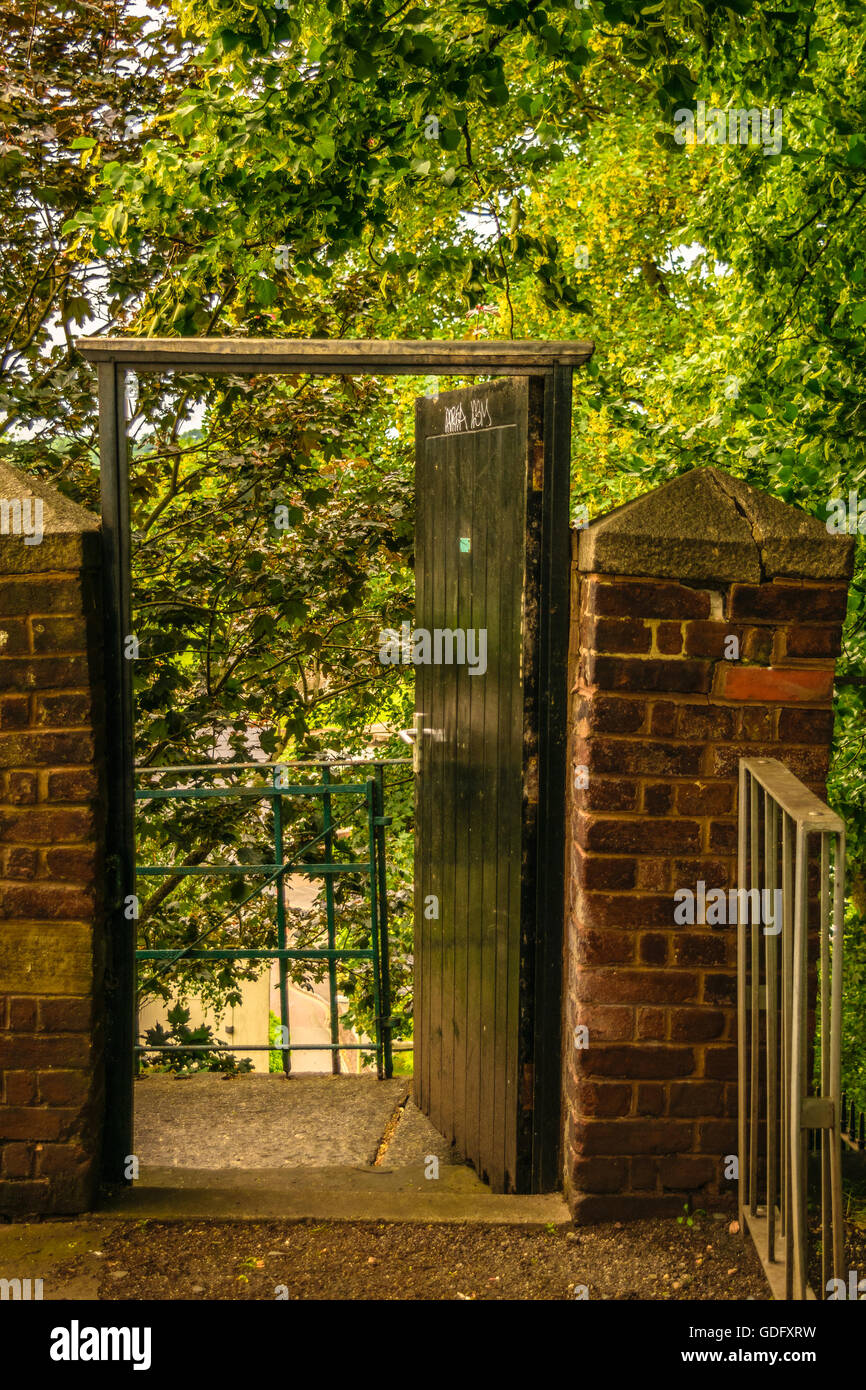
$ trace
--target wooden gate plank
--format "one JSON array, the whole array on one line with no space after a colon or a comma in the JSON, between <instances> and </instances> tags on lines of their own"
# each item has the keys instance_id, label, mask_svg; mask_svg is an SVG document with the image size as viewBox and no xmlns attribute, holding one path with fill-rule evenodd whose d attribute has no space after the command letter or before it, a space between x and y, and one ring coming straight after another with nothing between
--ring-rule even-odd
<instances>
[{"instance_id":1,"label":"wooden gate plank","mask_svg":"<svg viewBox=\"0 0 866 1390\"><path fill-rule=\"evenodd\" d=\"M529 996L521 993L521 981L531 969L528 953L534 933L522 925L523 794L525 777L522 682L528 452L528 381L522 379L483 384L416 403L418 565L432 565L432 575L418 576L416 628L461 630L467 636L487 631L486 673L471 676L468 665L431 665L418 677L418 707L434 732L419 735L418 834L430 841L418 851L423 870L422 897L434 879L440 884L440 918L432 923L416 913L420 947L415 957L422 1005L417 1042L421 1107L498 1191L516 1190L528 1171L528 1155L518 1154L522 1029L520 1012Z\"/></svg>"}]
</instances>

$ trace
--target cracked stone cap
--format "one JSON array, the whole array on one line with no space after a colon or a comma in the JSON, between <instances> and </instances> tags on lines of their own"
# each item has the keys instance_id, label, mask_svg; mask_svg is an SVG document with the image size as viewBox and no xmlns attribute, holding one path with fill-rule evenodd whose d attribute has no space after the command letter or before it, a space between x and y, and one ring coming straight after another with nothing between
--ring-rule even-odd
<instances>
[{"instance_id":1,"label":"cracked stone cap","mask_svg":"<svg viewBox=\"0 0 866 1390\"><path fill-rule=\"evenodd\" d=\"M41 525L42 539L38 544L25 544L23 535L8 530L0 536L0 574L24 574L56 570L73 569L98 563L101 524L99 518L35 477L0 463L0 502L30 499L40 499L42 503ZM11 521L4 523L11 528Z\"/></svg>"},{"instance_id":2,"label":"cracked stone cap","mask_svg":"<svg viewBox=\"0 0 866 1390\"><path fill-rule=\"evenodd\" d=\"M779 577L825 580L849 578L853 569L854 537L830 534L822 521L714 467L701 467L688 472L597 519L578 532L578 566L581 571L694 580L758 582Z\"/></svg>"}]
</instances>

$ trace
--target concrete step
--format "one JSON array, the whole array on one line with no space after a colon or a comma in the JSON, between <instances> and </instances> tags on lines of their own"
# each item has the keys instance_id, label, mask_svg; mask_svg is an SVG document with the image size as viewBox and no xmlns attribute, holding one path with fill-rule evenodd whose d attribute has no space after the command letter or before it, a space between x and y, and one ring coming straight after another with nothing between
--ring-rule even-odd
<instances>
[{"instance_id":1,"label":"concrete step","mask_svg":"<svg viewBox=\"0 0 866 1390\"><path fill-rule=\"evenodd\" d=\"M439 1178L427 1180L417 1164L407 1167L340 1167L210 1170L143 1166L139 1180L132 1187L104 1192L94 1214L98 1218L171 1220L210 1219L239 1220L342 1220L432 1222L473 1222L541 1227L570 1225L570 1214L561 1194L513 1195L492 1193L468 1166L440 1166Z\"/></svg>"}]
</instances>

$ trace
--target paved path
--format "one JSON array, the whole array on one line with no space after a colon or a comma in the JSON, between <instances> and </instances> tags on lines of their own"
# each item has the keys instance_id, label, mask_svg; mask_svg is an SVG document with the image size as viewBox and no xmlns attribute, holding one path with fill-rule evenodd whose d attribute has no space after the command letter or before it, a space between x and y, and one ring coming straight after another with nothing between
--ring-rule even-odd
<instances>
[{"instance_id":1,"label":"paved path","mask_svg":"<svg viewBox=\"0 0 866 1390\"><path fill-rule=\"evenodd\" d=\"M135 1120L134 1150L141 1166L200 1170L314 1168L373 1164L386 1135L396 1147L398 1165L423 1165L427 1155L435 1155L443 1165L463 1162L428 1120L407 1100L410 1086L404 1077L379 1082L374 1076L301 1075L287 1079L278 1074L244 1074L227 1080L218 1074L203 1074L178 1081L168 1074L153 1074L137 1081L134 1088Z\"/></svg>"}]
</instances>

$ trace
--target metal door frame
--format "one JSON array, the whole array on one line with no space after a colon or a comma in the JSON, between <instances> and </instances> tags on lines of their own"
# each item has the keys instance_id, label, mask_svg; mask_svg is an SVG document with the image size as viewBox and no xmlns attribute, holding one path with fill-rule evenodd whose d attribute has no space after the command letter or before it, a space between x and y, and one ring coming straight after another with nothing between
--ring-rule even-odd
<instances>
[{"instance_id":1,"label":"metal door frame","mask_svg":"<svg viewBox=\"0 0 866 1390\"><path fill-rule=\"evenodd\" d=\"M77 340L76 347L98 372L100 484L102 520L107 786L106 860L106 967L105 1114L102 1181L128 1184L125 1169L132 1142L135 972L135 927L124 915L124 899L134 892L134 722L131 670L124 656L124 638L132 632L126 378L128 372L242 374L535 376L544 379L544 435L539 640L539 790L535 900L535 936L532 1191L554 1190L560 1186L561 1130L562 934L564 909L567 670L570 578L569 520L572 371L590 360L594 344L576 341L327 340L218 338L125 338L96 336Z\"/></svg>"}]
</instances>

